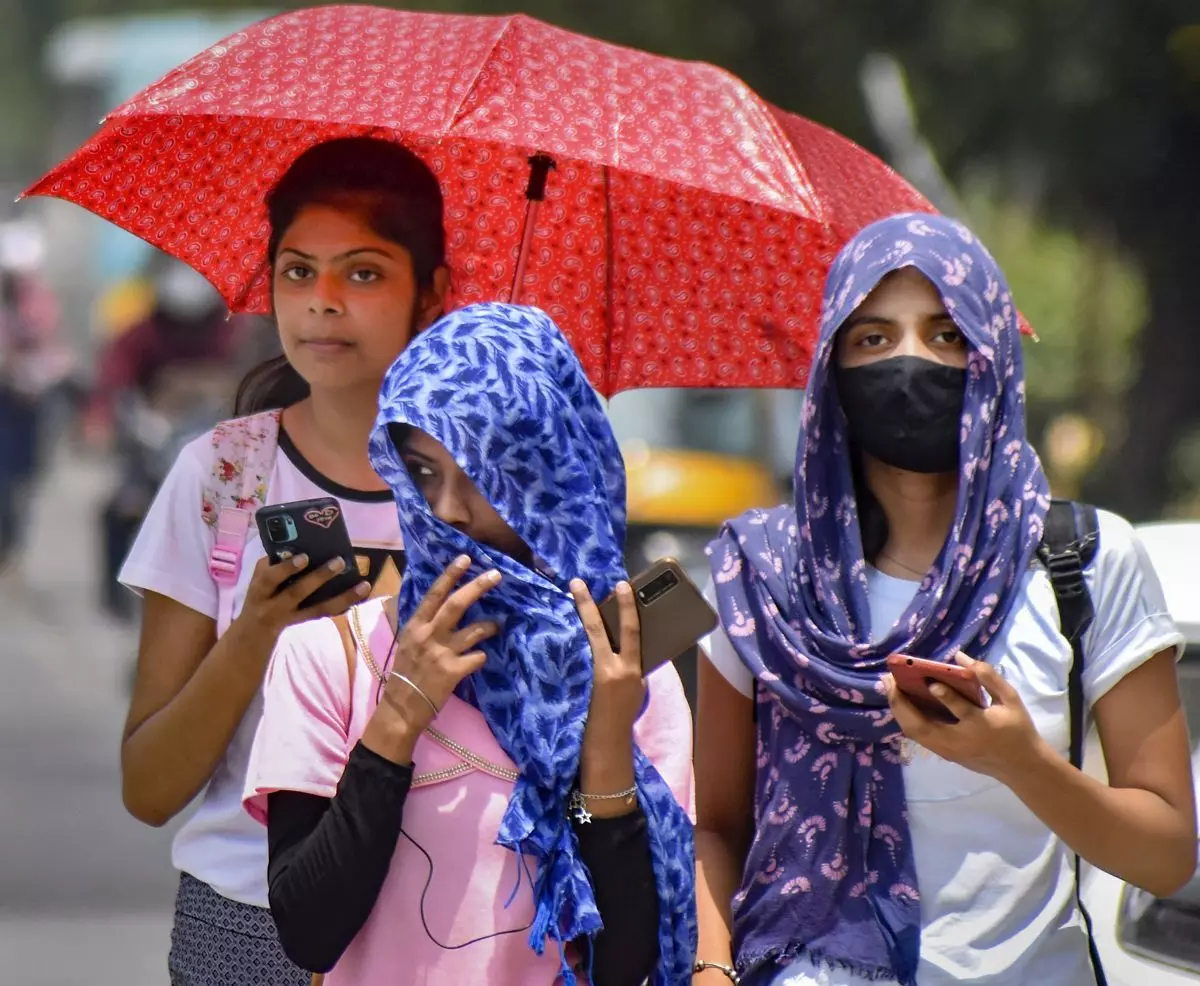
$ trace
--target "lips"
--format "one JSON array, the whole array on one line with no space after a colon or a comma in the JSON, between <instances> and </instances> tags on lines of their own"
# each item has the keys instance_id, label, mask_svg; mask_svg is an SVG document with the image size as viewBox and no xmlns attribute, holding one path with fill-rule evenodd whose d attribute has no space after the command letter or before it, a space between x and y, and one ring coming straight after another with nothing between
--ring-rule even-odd
<instances>
[{"instance_id":1,"label":"lips","mask_svg":"<svg viewBox=\"0 0 1200 986\"><path fill-rule=\"evenodd\" d=\"M314 354L325 356L333 356L345 353L354 348L355 344L347 340L327 337L314 338L301 340L301 345Z\"/></svg>"}]
</instances>

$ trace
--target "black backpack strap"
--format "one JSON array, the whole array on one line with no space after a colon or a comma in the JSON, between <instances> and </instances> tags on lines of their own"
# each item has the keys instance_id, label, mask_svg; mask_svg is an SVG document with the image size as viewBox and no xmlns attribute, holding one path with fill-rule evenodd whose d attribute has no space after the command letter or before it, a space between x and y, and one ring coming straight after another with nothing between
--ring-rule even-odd
<instances>
[{"instance_id":1,"label":"black backpack strap","mask_svg":"<svg viewBox=\"0 0 1200 986\"><path fill-rule=\"evenodd\" d=\"M1086 714L1083 691L1083 639L1094 620L1094 607L1082 573L1094 559L1098 546L1099 533L1096 508L1061 500L1053 500L1046 517L1045 534L1038 555L1048 571L1059 609L1062 634L1071 642L1073 657L1068 677L1068 690L1070 725L1070 762L1078 768L1082 767Z\"/></svg>"},{"instance_id":2,"label":"black backpack strap","mask_svg":"<svg viewBox=\"0 0 1200 986\"><path fill-rule=\"evenodd\" d=\"M1095 611L1083 574L1096 555L1099 539L1097 511L1094 506L1053 499L1046 517L1044 538L1037 554L1047 569L1059 609L1061 630L1072 646L1072 660L1068 675L1068 688L1071 765L1081 769L1087 716L1083 689L1084 653L1084 636L1094 621ZM1091 919L1080 897L1080 858L1076 856L1075 862L1077 902L1085 925L1097 986L1108 986L1095 943Z\"/></svg>"}]
</instances>

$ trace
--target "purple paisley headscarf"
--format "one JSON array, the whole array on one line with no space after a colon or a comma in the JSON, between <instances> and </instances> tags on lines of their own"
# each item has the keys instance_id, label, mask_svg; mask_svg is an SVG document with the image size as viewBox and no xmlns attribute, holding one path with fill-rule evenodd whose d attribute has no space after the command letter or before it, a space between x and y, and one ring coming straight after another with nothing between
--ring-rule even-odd
<instances>
[{"instance_id":1,"label":"purple paisley headscarf","mask_svg":"<svg viewBox=\"0 0 1200 986\"><path fill-rule=\"evenodd\" d=\"M945 217L912 214L891 217L863 229L839 254L827 280L821 333L807 391L797 458L795 505L749 513L727 524L709 548L722 622L738 654L757 679L756 834L734 904L734 944L739 968L750 977L802 952L819 964L913 986L920 950L920 903L909 833L897 729L882 688L886 657L896 651L950 662L958 649L982 660L1015 602L1019 584L1041 540L1049 496L1044 470L1025 436L1024 382L1016 311L999 267L970 230ZM860 533L844 417L831 371L835 337L842 324L886 275L905 266L917 269L933 283L970 346L960 441L961 474L956 513L948 539L907 610L885 639L871 641L867 570Z\"/></svg>"}]
</instances>

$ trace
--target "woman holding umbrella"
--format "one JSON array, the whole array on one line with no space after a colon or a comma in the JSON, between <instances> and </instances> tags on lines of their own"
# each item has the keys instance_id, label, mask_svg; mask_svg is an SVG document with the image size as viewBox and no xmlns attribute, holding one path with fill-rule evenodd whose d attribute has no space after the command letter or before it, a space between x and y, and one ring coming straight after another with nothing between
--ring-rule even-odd
<instances>
[{"instance_id":1,"label":"woman holding umbrella","mask_svg":"<svg viewBox=\"0 0 1200 986\"><path fill-rule=\"evenodd\" d=\"M434 176L419 159L398 144L348 138L316 146L299 158L268 195L273 306L285 355L251 372L239 390L238 411L245 414L281 407L277 453L268 456L258 493L266 504L330 495L338 498L365 577L355 588L318 607L300 610L299 603L337 571L316 571L277 593L293 566L269 566L255 537L245 540L246 561L234 586L217 584L209 570L217 535L205 496L218 469L211 435L187 445L160 490L121 574L121 581L145 596L137 674L121 751L124 802L132 815L151 825L163 825L198 797L199 805L175 838L173 859L181 874L170 960L171 982L180 986L300 985L309 979L281 950L267 905L267 837L241 808L247 760L261 709L260 688L269 657L282 628L314 616L341 612L372 590L395 591L396 569L403 565L402 538L389 488L373 471L366 452L379 386L389 366L414 335L440 315L447 286L441 192Z\"/></svg>"},{"instance_id":2,"label":"woman holding umbrella","mask_svg":"<svg viewBox=\"0 0 1200 986\"><path fill-rule=\"evenodd\" d=\"M701 960L697 986L740 977L744 983L798 986L1092 984L1104 981L1090 954L1086 919L1077 902L1074 854L1162 897L1190 878L1196 864L1196 824L1187 735L1173 664L1183 640L1167 614L1161 588L1128 523L1100 511L1098 552L1083 577L1096 611L1077 663L1063 631L1050 574L1037 560L1052 502L1041 464L1025 437L1024 386L1016 313L1000 269L969 230L942 217L900 215L869 226L845 247L831 269L798 452L795 503L732 520L709 549L722 622L701 670L697 753ZM932 706L919 707L887 672L887 659L896 654L964 668L981 704L937 683ZM1103 742L1109 784L1090 778L1071 761L1090 716ZM1071 710L1075 667L1081 669L1080 712Z\"/></svg>"}]
</instances>

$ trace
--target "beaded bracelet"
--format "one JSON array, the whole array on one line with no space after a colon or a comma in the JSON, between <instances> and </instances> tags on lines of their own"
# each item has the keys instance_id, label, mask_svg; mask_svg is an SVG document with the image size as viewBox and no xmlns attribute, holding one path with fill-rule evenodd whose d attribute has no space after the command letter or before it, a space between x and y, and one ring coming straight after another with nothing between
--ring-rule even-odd
<instances>
[{"instance_id":1,"label":"beaded bracelet","mask_svg":"<svg viewBox=\"0 0 1200 986\"><path fill-rule=\"evenodd\" d=\"M702 972L709 969L714 969L722 972L731 983L736 984L740 983L740 977L736 970L732 966L701 960L697 960L694 965L693 974Z\"/></svg>"}]
</instances>

